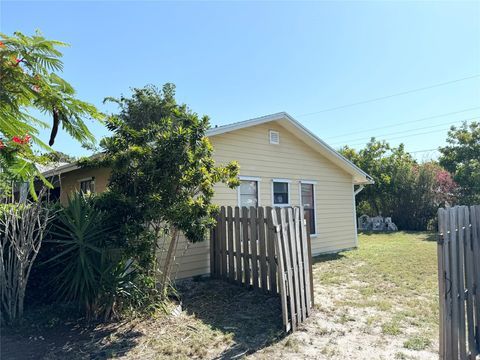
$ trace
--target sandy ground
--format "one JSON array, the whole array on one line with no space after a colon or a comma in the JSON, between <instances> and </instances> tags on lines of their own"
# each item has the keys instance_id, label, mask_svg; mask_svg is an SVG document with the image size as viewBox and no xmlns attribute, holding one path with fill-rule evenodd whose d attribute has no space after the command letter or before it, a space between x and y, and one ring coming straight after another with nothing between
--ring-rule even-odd
<instances>
[{"instance_id":1,"label":"sandy ground","mask_svg":"<svg viewBox=\"0 0 480 360\"><path fill-rule=\"evenodd\" d=\"M314 313L297 331L274 345L264 348L248 357L254 359L266 359L270 358L281 359L356 359L368 360L412 359L430 360L438 359L438 352L434 349L438 348L438 343L432 342L427 349L418 351L404 348L404 343L408 338L409 333L394 335L387 335L382 333L381 326L374 325L370 319L379 319L389 317L389 313L370 308L342 307L335 305L339 300L351 299L361 295L347 286L338 287L324 286L317 285L315 295L320 303L316 304Z\"/></svg>"}]
</instances>

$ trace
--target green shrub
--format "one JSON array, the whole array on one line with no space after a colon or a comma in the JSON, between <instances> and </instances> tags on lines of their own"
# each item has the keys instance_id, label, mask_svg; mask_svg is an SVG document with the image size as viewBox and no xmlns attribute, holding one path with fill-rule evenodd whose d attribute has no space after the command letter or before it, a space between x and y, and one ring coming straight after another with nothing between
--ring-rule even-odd
<instances>
[{"instance_id":1,"label":"green shrub","mask_svg":"<svg viewBox=\"0 0 480 360\"><path fill-rule=\"evenodd\" d=\"M49 242L55 246L55 255L44 263L49 264L55 269L54 283L58 285L55 294L60 299L78 304L85 312L87 318L93 319L103 318L107 320L116 315L126 306L143 307L155 288L143 280L134 261L126 257L122 248L117 248L112 240L116 237L116 229L108 226L107 213L94 207L95 198L75 192L69 199L68 205L57 213L57 217L50 231L51 238Z\"/></svg>"}]
</instances>

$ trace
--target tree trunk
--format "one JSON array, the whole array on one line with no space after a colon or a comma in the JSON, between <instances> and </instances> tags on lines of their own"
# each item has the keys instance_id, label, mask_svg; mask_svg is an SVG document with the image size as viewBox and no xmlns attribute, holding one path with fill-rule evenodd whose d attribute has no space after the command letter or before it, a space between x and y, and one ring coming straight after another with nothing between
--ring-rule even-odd
<instances>
[{"instance_id":1,"label":"tree trunk","mask_svg":"<svg viewBox=\"0 0 480 360\"><path fill-rule=\"evenodd\" d=\"M161 275L161 279L159 289L162 295L162 296L166 296L167 292L168 285L171 279L171 272L176 250L178 243L178 229L174 228L171 233L170 242L165 260L163 267L163 271Z\"/></svg>"}]
</instances>

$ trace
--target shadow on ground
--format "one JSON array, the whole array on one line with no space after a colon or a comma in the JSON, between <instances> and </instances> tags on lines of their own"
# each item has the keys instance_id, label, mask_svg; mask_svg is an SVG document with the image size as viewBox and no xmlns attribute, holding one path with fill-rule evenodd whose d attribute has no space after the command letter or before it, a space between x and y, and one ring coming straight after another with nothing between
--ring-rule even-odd
<instances>
[{"instance_id":1,"label":"shadow on ground","mask_svg":"<svg viewBox=\"0 0 480 360\"><path fill-rule=\"evenodd\" d=\"M18 360L41 359L55 360L60 359L105 359L124 355L138 343L136 339L142 335L141 332L124 330L120 333L118 329L123 325L121 323L96 325L82 320L68 318L63 312L54 308L43 307L33 310L26 314L24 322L16 327L8 327L2 326L0 340L0 359Z\"/></svg>"},{"instance_id":2,"label":"shadow on ground","mask_svg":"<svg viewBox=\"0 0 480 360\"><path fill-rule=\"evenodd\" d=\"M437 233L433 231L425 231L421 230L423 231L400 231L396 232L386 231L359 231L359 235L370 237L371 236L385 235L389 236L393 239L395 239L398 234L417 235L424 237L422 240L425 241L437 241Z\"/></svg>"},{"instance_id":3,"label":"shadow on ground","mask_svg":"<svg viewBox=\"0 0 480 360\"><path fill-rule=\"evenodd\" d=\"M313 259L312 264L314 265L318 263L322 263L332 261L339 260L345 257L346 256L341 253L333 253L331 254L321 255L313 257Z\"/></svg>"},{"instance_id":4,"label":"shadow on ground","mask_svg":"<svg viewBox=\"0 0 480 360\"><path fill-rule=\"evenodd\" d=\"M194 315L205 323L216 329L233 335L234 344L215 359L225 359L240 358L245 355L253 353L262 348L278 341L285 336L282 327L282 317L281 306L279 297L267 295L257 290L248 290L240 286L217 280L205 280L194 282L187 282L180 284L180 291L182 298L184 310Z\"/></svg>"}]
</instances>

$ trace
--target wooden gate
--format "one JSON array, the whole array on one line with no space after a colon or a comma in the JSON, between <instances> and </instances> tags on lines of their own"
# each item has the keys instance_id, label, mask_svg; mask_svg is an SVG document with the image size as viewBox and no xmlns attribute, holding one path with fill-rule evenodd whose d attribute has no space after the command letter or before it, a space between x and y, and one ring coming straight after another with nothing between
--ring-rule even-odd
<instances>
[{"instance_id":1,"label":"wooden gate","mask_svg":"<svg viewBox=\"0 0 480 360\"><path fill-rule=\"evenodd\" d=\"M480 206L460 206L444 209L439 209L438 214L439 235L438 242L439 304L440 308L439 331L440 359L444 360L475 359L479 353L480 337L480 237Z\"/></svg>"},{"instance_id":2,"label":"wooden gate","mask_svg":"<svg viewBox=\"0 0 480 360\"><path fill-rule=\"evenodd\" d=\"M304 321L309 314L313 305L313 284L311 262L311 251L310 240L302 208L242 207L221 207L216 226L211 235L211 271L212 277L218 278L250 288L257 289L268 293L277 294L281 297L283 321L286 331L296 330L298 324Z\"/></svg>"}]
</instances>

